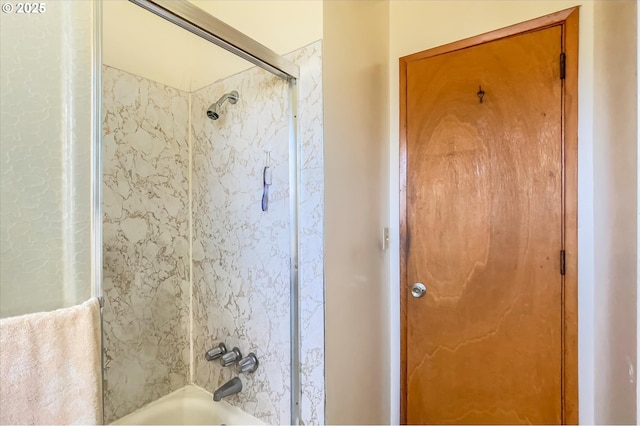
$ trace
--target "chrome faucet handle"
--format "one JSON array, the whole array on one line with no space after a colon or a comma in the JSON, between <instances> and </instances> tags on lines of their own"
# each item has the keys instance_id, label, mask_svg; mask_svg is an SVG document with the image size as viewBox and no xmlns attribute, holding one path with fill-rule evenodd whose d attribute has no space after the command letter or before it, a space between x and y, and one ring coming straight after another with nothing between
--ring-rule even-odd
<instances>
[{"instance_id":1,"label":"chrome faucet handle","mask_svg":"<svg viewBox=\"0 0 640 426\"><path fill-rule=\"evenodd\" d=\"M242 358L242 355L240 351L236 346L232 350L222 355L221 360L221 365L224 367L228 366L236 362Z\"/></svg>"},{"instance_id":2,"label":"chrome faucet handle","mask_svg":"<svg viewBox=\"0 0 640 426\"><path fill-rule=\"evenodd\" d=\"M205 353L205 359L208 361L212 361L221 357L228 352L224 343L220 343Z\"/></svg>"},{"instance_id":3,"label":"chrome faucet handle","mask_svg":"<svg viewBox=\"0 0 640 426\"><path fill-rule=\"evenodd\" d=\"M243 358L238 361L238 373L252 373L256 371L258 367L259 363L256 355L252 352L247 355L247 356Z\"/></svg>"}]
</instances>

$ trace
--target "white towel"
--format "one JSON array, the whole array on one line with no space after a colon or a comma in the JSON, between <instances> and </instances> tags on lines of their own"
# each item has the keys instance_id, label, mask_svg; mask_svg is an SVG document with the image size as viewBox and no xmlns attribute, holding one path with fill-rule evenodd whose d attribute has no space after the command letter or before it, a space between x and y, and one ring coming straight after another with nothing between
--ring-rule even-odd
<instances>
[{"instance_id":1,"label":"white towel","mask_svg":"<svg viewBox=\"0 0 640 426\"><path fill-rule=\"evenodd\" d=\"M32 314L0 320L0 424L100 424L102 420L102 398L100 340L100 316L98 299L93 298L81 305L49 312Z\"/></svg>"}]
</instances>

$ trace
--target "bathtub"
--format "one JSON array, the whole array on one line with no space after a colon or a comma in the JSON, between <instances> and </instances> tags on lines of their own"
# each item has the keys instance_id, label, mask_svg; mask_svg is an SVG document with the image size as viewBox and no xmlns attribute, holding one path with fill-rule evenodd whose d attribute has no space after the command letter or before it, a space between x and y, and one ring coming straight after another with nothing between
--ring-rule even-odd
<instances>
[{"instance_id":1,"label":"bathtub","mask_svg":"<svg viewBox=\"0 0 640 426\"><path fill-rule=\"evenodd\" d=\"M213 402L212 394L196 386L188 385L147 405L136 411L112 423L116 425L249 425L263 425L263 422L239 409L225 402Z\"/></svg>"}]
</instances>

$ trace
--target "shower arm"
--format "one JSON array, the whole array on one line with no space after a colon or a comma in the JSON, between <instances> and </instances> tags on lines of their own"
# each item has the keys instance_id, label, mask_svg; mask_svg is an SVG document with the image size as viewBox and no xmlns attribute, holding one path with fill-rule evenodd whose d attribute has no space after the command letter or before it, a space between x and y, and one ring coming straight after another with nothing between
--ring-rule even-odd
<instances>
[{"instance_id":1,"label":"shower arm","mask_svg":"<svg viewBox=\"0 0 640 426\"><path fill-rule=\"evenodd\" d=\"M217 105L222 106L223 103L227 100L229 100L229 103L234 104L236 104L239 98L239 95L237 91L232 91L232 92L224 94L216 103Z\"/></svg>"}]
</instances>

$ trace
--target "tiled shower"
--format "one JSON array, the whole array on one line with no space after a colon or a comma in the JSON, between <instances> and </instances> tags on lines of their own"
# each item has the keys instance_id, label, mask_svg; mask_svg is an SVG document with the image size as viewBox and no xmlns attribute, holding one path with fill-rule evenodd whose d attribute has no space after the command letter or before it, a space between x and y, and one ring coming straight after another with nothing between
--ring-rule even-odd
<instances>
[{"instance_id":1,"label":"tiled shower","mask_svg":"<svg viewBox=\"0 0 640 426\"><path fill-rule=\"evenodd\" d=\"M103 87L104 97L104 280L105 422L111 422L191 382L211 392L236 374L230 369L205 360L202 354L219 341L240 348L244 354L254 350L261 366L254 374L242 376L244 390L226 401L270 424L290 423L290 289L289 106L288 83L259 68L252 68L189 93L104 65ZM299 236L301 359L302 421L306 424L321 424L324 420L324 349L322 224L323 218L321 42L316 42L286 56L300 66L298 123L300 146ZM241 96L237 104L226 104L219 119L213 122L205 114L206 108L223 94L236 89ZM267 160L273 172L268 211L261 211L262 172Z\"/></svg>"}]
</instances>

